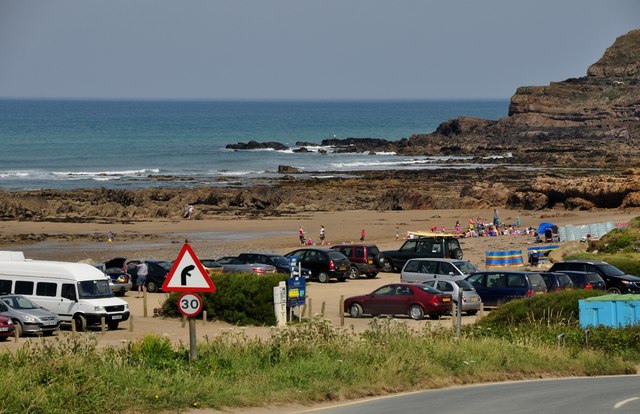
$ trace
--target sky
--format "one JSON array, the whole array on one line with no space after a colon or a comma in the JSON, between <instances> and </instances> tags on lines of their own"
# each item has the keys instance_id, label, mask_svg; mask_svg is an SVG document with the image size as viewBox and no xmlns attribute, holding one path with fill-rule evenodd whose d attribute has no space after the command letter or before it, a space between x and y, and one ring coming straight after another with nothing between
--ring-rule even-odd
<instances>
[{"instance_id":1,"label":"sky","mask_svg":"<svg viewBox=\"0 0 640 414\"><path fill-rule=\"evenodd\" d=\"M586 75L586 71L620 35L640 27L640 0L217 0L30 0L0 0L0 98L259 100L411 100L509 99L519 86L540 85Z\"/></svg>"}]
</instances>

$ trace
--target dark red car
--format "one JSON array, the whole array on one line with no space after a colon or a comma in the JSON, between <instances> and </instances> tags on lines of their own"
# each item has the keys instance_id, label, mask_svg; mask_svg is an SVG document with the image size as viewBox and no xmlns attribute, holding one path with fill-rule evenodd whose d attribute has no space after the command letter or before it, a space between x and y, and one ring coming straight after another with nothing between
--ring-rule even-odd
<instances>
[{"instance_id":1,"label":"dark red car","mask_svg":"<svg viewBox=\"0 0 640 414\"><path fill-rule=\"evenodd\" d=\"M15 326L12 321L11 318L4 316L0 316L0 341L4 341L8 338L14 335L15 327Z\"/></svg>"},{"instance_id":2,"label":"dark red car","mask_svg":"<svg viewBox=\"0 0 640 414\"><path fill-rule=\"evenodd\" d=\"M344 311L354 318L367 314L372 315L408 315L415 320L421 320L426 313L431 319L437 319L442 315L451 311L452 305L452 296L428 286L417 284L394 283L383 286L369 294L347 298L344 303Z\"/></svg>"}]
</instances>

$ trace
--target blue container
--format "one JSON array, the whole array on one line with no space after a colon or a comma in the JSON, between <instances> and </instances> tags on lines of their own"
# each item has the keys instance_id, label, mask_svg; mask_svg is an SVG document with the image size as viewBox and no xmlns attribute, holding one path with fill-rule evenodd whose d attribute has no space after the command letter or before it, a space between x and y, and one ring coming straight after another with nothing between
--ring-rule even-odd
<instances>
[{"instance_id":1,"label":"blue container","mask_svg":"<svg viewBox=\"0 0 640 414\"><path fill-rule=\"evenodd\" d=\"M640 295L636 294L630 294L620 295L613 294L588 298L579 301L580 317L580 324L582 328L601 325L614 328L631 325L635 325L640 323Z\"/></svg>"}]
</instances>

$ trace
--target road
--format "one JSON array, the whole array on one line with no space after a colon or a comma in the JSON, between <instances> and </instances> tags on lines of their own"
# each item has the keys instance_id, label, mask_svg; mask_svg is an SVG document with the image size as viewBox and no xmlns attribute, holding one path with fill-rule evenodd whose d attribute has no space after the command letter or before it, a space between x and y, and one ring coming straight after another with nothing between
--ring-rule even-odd
<instances>
[{"instance_id":1,"label":"road","mask_svg":"<svg viewBox=\"0 0 640 414\"><path fill-rule=\"evenodd\" d=\"M601 414L608 413L623 414L640 412L640 375L627 376L597 377L526 381L457 387L404 394L396 396L378 398L326 408L298 411L302 413L335 414L380 414L394 412L405 413L472 414L538 414L542 413L585 414Z\"/></svg>"}]
</instances>

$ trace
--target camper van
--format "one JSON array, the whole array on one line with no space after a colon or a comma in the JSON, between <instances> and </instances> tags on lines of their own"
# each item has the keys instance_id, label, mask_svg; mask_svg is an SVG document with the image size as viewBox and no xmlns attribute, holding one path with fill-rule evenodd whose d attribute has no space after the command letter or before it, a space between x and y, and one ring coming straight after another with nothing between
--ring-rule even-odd
<instances>
[{"instance_id":1,"label":"camper van","mask_svg":"<svg viewBox=\"0 0 640 414\"><path fill-rule=\"evenodd\" d=\"M17 294L25 296L35 303L57 314L61 321L75 324L76 330L82 331L91 325L100 324L103 317L109 329L117 329L120 322L126 321L130 315L128 303L114 296L108 280L102 272L89 264L25 259L23 252L0 251L0 294Z\"/></svg>"}]
</instances>

